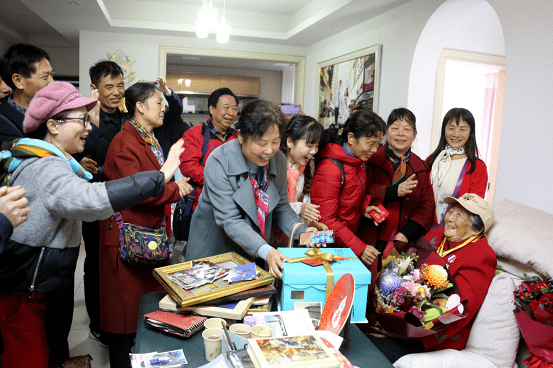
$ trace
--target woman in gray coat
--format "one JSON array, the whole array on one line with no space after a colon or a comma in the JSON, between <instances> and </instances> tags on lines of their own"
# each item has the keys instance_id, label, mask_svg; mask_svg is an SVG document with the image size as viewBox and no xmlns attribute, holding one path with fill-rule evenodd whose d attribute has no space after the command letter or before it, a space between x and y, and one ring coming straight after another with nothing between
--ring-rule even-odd
<instances>
[{"instance_id":1,"label":"woman in gray coat","mask_svg":"<svg viewBox=\"0 0 553 368\"><path fill-rule=\"evenodd\" d=\"M284 117L278 108L270 102L257 99L245 104L236 127L238 139L226 143L212 152L206 163L204 173L204 188L191 222L189 241L185 256L187 261L233 251L253 260L260 258L266 261L273 276L280 278L286 256L268 244L272 230L273 219L283 231L289 234L295 223L302 223L291 208L287 197L286 158L279 150L280 140L284 127ZM296 232L296 240L302 232L317 230L301 225Z\"/></svg>"}]
</instances>

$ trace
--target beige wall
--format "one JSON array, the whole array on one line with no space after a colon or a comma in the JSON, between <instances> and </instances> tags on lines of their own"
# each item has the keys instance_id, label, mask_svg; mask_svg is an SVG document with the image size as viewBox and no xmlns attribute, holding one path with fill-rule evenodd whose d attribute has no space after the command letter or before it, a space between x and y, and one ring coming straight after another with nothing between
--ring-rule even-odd
<instances>
[{"instance_id":1,"label":"beige wall","mask_svg":"<svg viewBox=\"0 0 553 368\"><path fill-rule=\"evenodd\" d=\"M213 75L229 75L236 76L255 77L259 78L260 83L259 94L259 98L267 100L277 104L281 103L282 93L282 79L283 73L279 71L253 70L233 68L215 67L190 66L184 65L167 65L167 72L182 73L208 74Z\"/></svg>"}]
</instances>

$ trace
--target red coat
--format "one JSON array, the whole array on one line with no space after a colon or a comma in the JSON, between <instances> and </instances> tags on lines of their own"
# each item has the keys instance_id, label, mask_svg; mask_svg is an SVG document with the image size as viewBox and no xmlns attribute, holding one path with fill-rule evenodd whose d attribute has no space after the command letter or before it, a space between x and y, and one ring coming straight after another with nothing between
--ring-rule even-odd
<instances>
[{"instance_id":1,"label":"red coat","mask_svg":"<svg viewBox=\"0 0 553 368\"><path fill-rule=\"evenodd\" d=\"M124 262L120 259L118 251L119 243L119 230L116 222L111 218L100 222L100 305L101 329L111 333L126 334L136 332L140 298L143 294L153 291L164 291L163 287L154 279L152 272L154 268L167 265L168 261L154 265L142 266L134 266ZM148 145L130 123L126 121L121 132L116 135L109 148L104 166L104 174L106 181L122 178L142 171L159 170L160 166L155 156ZM151 198L121 213L124 222L154 229L159 229L165 216L165 205L178 201L180 197L177 183L166 183L164 194L156 198Z\"/></svg>"},{"instance_id":2,"label":"red coat","mask_svg":"<svg viewBox=\"0 0 553 368\"><path fill-rule=\"evenodd\" d=\"M474 171L469 174L468 172L471 168L470 162L465 173L463 177L458 198L467 193L473 193L478 195L483 198L485 198L488 182L488 174L486 164L481 160L477 158L475 162L476 167ZM433 225L437 225L438 224L436 215L435 213ZM431 177L431 171L429 171L429 181ZM431 186L433 195L433 186ZM428 168L431 170L431 167Z\"/></svg>"},{"instance_id":3,"label":"red coat","mask_svg":"<svg viewBox=\"0 0 553 368\"><path fill-rule=\"evenodd\" d=\"M409 220L414 221L428 231L432 225L435 212L435 203L426 166L422 160L415 154L411 152L405 178L409 177L415 172L418 183L411 193L397 200L388 202L385 206L389 213L388 218L376 227L371 219L362 219L358 235L366 244L375 245L378 240L388 241L392 233L399 233ZM385 146L381 146L368 162L367 173L367 185L366 192L372 196L372 205L381 204L384 200L387 187L392 185L393 168L385 153ZM416 239L409 239L416 242Z\"/></svg>"},{"instance_id":4,"label":"red coat","mask_svg":"<svg viewBox=\"0 0 553 368\"><path fill-rule=\"evenodd\" d=\"M359 225L359 221L370 202L370 196L365 194L366 178L366 164L358 158L347 155L340 145L330 142L318 156L318 162L315 174L312 181L311 200L313 204L320 205L319 209L321 216L320 221L335 231L335 241L338 246L351 248L358 256L366 249L366 244L355 235ZM344 186L340 189L342 174L337 164L325 158L329 157L343 163L345 177Z\"/></svg>"},{"instance_id":5,"label":"red coat","mask_svg":"<svg viewBox=\"0 0 553 368\"><path fill-rule=\"evenodd\" d=\"M198 185L196 191L192 209L196 208L200 194L201 194L204 182L204 167L208 157L214 149L231 140L237 138L236 132L232 132L225 140L225 143L218 138L211 135L206 152L206 156L204 160L204 165L200 165L200 161L202 156L202 149L204 141L204 135L206 124L202 123L195 126L185 132L183 136L185 152L182 154L180 168L182 174L187 177L190 177L190 184L194 183Z\"/></svg>"},{"instance_id":6,"label":"red coat","mask_svg":"<svg viewBox=\"0 0 553 368\"><path fill-rule=\"evenodd\" d=\"M429 336L421 339L426 350L434 350L451 349L460 350L464 349L470 333L473 319L483 302L493 278L497 264L496 256L492 248L488 245L487 238L483 237L477 241L443 257L449 272L453 277L458 287L461 300L468 300L465 310L467 317L448 325L446 329L435 335ZM427 233L426 238L434 248L438 248L444 236L444 229L434 229ZM453 247L461 243L455 243L449 246ZM454 260L448 263L448 259Z\"/></svg>"}]
</instances>

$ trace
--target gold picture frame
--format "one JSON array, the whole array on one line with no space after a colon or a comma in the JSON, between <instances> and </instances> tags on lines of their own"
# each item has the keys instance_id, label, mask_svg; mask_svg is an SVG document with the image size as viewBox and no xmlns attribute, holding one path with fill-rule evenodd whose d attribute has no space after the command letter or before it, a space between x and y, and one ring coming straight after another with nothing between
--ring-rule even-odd
<instances>
[{"instance_id":1,"label":"gold picture frame","mask_svg":"<svg viewBox=\"0 0 553 368\"><path fill-rule=\"evenodd\" d=\"M326 128L333 123L343 124L347 119L353 110L359 107L368 108L378 114L380 82L381 54L381 43L331 59L317 64L318 95L316 108L318 121Z\"/></svg>"},{"instance_id":2,"label":"gold picture frame","mask_svg":"<svg viewBox=\"0 0 553 368\"><path fill-rule=\"evenodd\" d=\"M247 281L242 281L230 284L221 278L212 283L188 290L183 289L168 278L168 275L188 269L192 268L192 261L182 263L158 268L153 271L154 277L159 281L176 303L182 307L190 306L219 298L239 292L263 286L275 281L274 277L257 265L258 279ZM223 268L229 269L241 265L251 263L251 261L235 252L230 252L222 254L203 258L195 261L209 261Z\"/></svg>"}]
</instances>

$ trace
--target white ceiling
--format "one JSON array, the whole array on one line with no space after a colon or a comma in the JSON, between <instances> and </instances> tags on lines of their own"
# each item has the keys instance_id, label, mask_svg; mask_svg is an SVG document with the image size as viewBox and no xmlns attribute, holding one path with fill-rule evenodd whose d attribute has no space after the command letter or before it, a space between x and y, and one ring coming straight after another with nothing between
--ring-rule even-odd
<instances>
[{"instance_id":1,"label":"white ceiling","mask_svg":"<svg viewBox=\"0 0 553 368\"><path fill-rule=\"evenodd\" d=\"M195 37L195 25L203 0L2 0L0 16L0 38L9 43L28 42L48 46L78 46L79 30L166 35L178 35ZM280 44L295 46L308 46L411 0L226 0L226 19L231 28L231 40ZM211 0L221 19L224 0Z\"/></svg>"}]
</instances>

